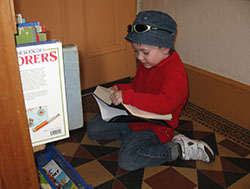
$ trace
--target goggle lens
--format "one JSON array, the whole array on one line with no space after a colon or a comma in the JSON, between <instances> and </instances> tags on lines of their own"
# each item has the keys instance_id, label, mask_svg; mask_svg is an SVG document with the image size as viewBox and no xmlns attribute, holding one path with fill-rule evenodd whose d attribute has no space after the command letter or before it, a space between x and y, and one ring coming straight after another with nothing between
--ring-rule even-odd
<instances>
[{"instance_id":1,"label":"goggle lens","mask_svg":"<svg viewBox=\"0 0 250 189\"><path fill-rule=\"evenodd\" d=\"M136 32L141 33L139 32L144 32L150 29L151 28L147 25L137 24L139 25L135 25L134 28Z\"/></svg>"},{"instance_id":2,"label":"goggle lens","mask_svg":"<svg viewBox=\"0 0 250 189\"><path fill-rule=\"evenodd\" d=\"M147 31L150 30L150 26L141 24L136 24L138 25L128 25L127 28L127 32L129 33L133 31L133 30L138 33L142 33Z\"/></svg>"},{"instance_id":3,"label":"goggle lens","mask_svg":"<svg viewBox=\"0 0 250 189\"><path fill-rule=\"evenodd\" d=\"M156 27L153 27L149 25L139 24L135 24L137 25L128 25L127 28L127 32L129 33L133 31L135 31L137 33L142 33L146 32L150 30L161 30L171 33L173 33L167 30Z\"/></svg>"}]
</instances>

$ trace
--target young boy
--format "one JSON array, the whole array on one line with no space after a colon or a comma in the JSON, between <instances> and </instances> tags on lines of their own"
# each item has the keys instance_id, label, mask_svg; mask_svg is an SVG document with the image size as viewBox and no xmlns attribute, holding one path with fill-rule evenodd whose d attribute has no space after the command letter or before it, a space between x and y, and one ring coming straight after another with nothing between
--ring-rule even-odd
<instances>
[{"instance_id":1,"label":"young boy","mask_svg":"<svg viewBox=\"0 0 250 189\"><path fill-rule=\"evenodd\" d=\"M178 118L188 98L188 85L186 73L181 60L174 48L174 43L176 31L176 22L167 14L157 11L144 11L138 14L133 24L128 26L128 33L125 39L131 42L135 52L136 57L139 61L137 73L132 82L128 84L118 84L110 88L115 91L110 97L114 105L118 105L122 102L125 104L129 104L143 110L159 114L172 114L172 120L166 122L172 127L170 128L147 122L115 123L109 123L102 120L100 114L90 120L87 126L87 130L89 138L94 140L107 139L118 139L122 140L118 157L118 163L121 168L130 171L145 167L149 167L158 165L175 160L179 157L185 160L201 160L209 163L214 161L214 154L210 147L203 141L192 140L182 135L178 135L173 138L174 130L179 124Z\"/></svg>"}]
</instances>

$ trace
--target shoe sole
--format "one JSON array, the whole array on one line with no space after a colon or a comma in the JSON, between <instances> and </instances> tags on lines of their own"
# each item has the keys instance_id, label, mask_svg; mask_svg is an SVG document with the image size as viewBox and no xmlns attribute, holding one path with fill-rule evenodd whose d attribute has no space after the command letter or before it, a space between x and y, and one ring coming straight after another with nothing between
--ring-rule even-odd
<instances>
[{"instance_id":1,"label":"shoe sole","mask_svg":"<svg viewBox=\"0 0 250 189\"><path fill-rule=\"evenodd\" d=\"M209 158L208 164L209 163L213 163L211 162L215 161L215 157L213 153L211 152L213 152L211 148L205 143L203 141L204 147L204 149Z\"/></svg>"}]
</instances>

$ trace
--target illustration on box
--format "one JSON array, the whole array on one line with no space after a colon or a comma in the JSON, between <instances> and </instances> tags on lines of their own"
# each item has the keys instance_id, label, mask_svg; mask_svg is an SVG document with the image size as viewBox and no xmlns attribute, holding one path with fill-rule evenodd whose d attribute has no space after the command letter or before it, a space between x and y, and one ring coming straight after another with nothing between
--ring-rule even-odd
<instances>
[{"instance_id":1,"label":"illustration on box","mask_svg":"<svg viewBox=\"0 0 250 189\"><path fill-rule=\"evenodd\" d=\"M72 181L58 165L52 158L44 167L43 165L43 169L47 175L50 179L53 184L58 188L73 189L78 189L78 188Z\"/></svg>"},{"instance_id":2,"label":"illustration on box","mask_svg":"<svg viewBox=\"0 0 250 189\"><path fill-rule=\"evenodd\" d=\"M48 115L47 106L38 106L40 107L31 108L27 110L28 123L29 127L32 132L36 132L40 130L42 128L48 125L52 122L61 115L59 113L54 116L55 117L49 118Z\"/></svg>"}]
</instances>

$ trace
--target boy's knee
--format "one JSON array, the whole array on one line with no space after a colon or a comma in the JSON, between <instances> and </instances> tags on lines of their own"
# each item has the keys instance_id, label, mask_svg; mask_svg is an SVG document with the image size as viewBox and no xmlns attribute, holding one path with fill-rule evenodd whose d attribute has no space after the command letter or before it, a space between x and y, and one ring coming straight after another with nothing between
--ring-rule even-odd
<instances>
[{"instance_id":1,"label":"boy's knee","mask_svg":"<svg viewBox=\"0 0 250 189\"><path fill-rule=\"evenodd\" d=\"M86 127L87 131L87 135L89 139L94 140L98 140L96 138L96 134L95 127L92 125L87 125Z\"/></svg>"},{"instance_id":2,"label":"boy's knee","mask_svg":"<svg viewBox=\"0 0 250 189\"><path fill-rule=\"evenodd\" d=\"M140 162L139 165L136 161L137 157L133 155L127 151L127 153L124 153L126 152L120 150L118 157L118 163L119 167L127 171L133 171L138 169L141 168Z\"/></svg>"},{"instance_id":3,"label":"boy's knee","mask_svg":"<svg viewBox=\"0 0 250 189\"><path fill-rule=\"evenodd\" d=\"M137 169L139 168L135 168L137 167L132 163L128 161L119 160L121 159L119 157L118 162L119 167L123 169L124 170L129 171L133 171Z\"/></svg>"}]
</instances>

